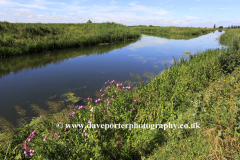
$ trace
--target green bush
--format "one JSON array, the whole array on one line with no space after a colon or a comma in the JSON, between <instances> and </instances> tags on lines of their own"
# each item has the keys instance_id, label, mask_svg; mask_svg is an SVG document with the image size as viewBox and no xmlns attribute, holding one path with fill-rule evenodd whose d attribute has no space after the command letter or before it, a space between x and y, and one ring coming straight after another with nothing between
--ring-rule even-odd
<instances>
[{"instance_id":1,"label":"green bush","mask_svg":"<svg viewBox=\"0 0 240 160\"><path fill-rule=\"evenodd\" d=\"M226 53L225 54L221 54L219 57L219 61L221 65L222 70L226 73L227 73L231 74L234 70L235 67L240 64L240 55L238 51L236 50L228 49Z\"/></svg>"}]
</instances>

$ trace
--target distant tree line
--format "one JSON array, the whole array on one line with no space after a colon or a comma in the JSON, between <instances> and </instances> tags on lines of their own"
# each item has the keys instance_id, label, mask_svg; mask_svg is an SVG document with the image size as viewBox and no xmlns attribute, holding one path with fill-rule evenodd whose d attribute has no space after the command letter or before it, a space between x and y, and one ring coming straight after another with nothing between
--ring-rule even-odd
<instances>
[{"instance_id":1,"label":"distant tree line","mask_svg":"<svg viewBox=\"0 0 240 160\"><path fill-rule=\"evenodd\" d=\"M235 26L231 25L233 26L224 27L229 29L232 28L240 28L240 26ZM214 23L214 28L216 28L216 25ZM223 26L219 26L219 28L223 28Z\"/></svg>"},{"instance_id":2,"label":"distant tree line","mask_svg":"<svg viewBox=\"0 0 240 160\"><path fill-rule=\"evenodd\" d=\"M233 26L233 24L230 28L230 26L227 27L228 29L233 28L240 28L240 26Z\"/></svg>"}]
</instances>

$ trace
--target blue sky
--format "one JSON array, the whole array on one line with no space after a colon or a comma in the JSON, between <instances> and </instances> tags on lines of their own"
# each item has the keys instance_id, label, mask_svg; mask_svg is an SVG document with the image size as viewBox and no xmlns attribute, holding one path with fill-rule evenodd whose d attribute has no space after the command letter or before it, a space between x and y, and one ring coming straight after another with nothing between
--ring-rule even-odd
<instances>
[{"instance_id":1,"label":"blue sky","mask_svg":"<svg viewBox=\"0 0 240 160\"><path fill-rule=\"evenodd\" d=\"M240 25L240 0L140 0L136 1L126 0L55 0L0 0L0 21L18 22L27 23L35 23L39 22L44 23L85 23L90 19L93 23L110 22L120 23L128 26L139 25L174 26L203 27L213 27L214 23L217 27L221 26L225 27L233 25Z\"/></svg>"}]
</instances>

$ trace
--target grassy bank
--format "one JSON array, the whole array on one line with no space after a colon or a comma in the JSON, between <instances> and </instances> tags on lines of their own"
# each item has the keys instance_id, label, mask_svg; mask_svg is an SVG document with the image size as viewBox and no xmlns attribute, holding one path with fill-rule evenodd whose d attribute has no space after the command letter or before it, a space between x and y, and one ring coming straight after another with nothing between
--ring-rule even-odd
<instances>
[{"instance_id":1,"label":"grassy bank","mask_svg":"<svg viewBox=\"0 0 240 160\"><path fill-rule=\"evenodd\" d=\"M160 34L148 32L143 32L144 35L147 35L157 37L169 39L182 40L187 40L199 37L199 35L186 35L172 34ZM206 34L201 34L204 35L209 33L204 33Z\"/></svg>"},{"instance_id":2,"label":"grassy bank","mask_svg":"<svg viewBox=\"0 0 240 160\"><path fill-rule=\"evenodd\" d=\"M220 44L232 47L233 49L237 49L237 51L240 47L240 29L225 29L225 32L227 32L221 35L219 40L220 42Z\"/></svg>"},{"instance_id":3,"label":"grassy bank","mask_svg":"<svg viewBox=\"0 0 240 160\"><path fill-rule=\"evenodd\" d=\"M159 27L155 26L157 27L131 27L137 31L140 31L142 33L153 33L157 35L170 35L172 34L177 35L187 35L191 36L196 35L200 35L209 33L214 31L217 29L211 28L201 28L185 27Z\"/></svg>"},{"instance_id":4,"label":"grassy bank","mask_svg":"<svg viewBox=\"0 0 240 160\"><path fill-rule=\"evenodd\" d=\"M2 118L0 126L4 129L5 133L0 142L0 157L3 159L19 159L23 158L28 159L110 159L197 159L239 159L239 143L240 138L239 113L240 97L239 93L240 83L240 51L232 48L224 49L209 50L194 55L189 55L189 61L182 60L169 68L168 67L160 74L151 79L146 85L141 83L136 87L128 87L133 85L114 81L107 81L100 90L101 94L98 100L91 99L87 99L88 105L84 106L74 106L70 105L63 109L63 102L57 102L50 104L52 113L60 112L51 116L44 116L49 114L34 104L32 108L43 116L38 118L30 125L24 124L24 117L22 121L24 128L14 129ZM58 121L64 124L103 124L140 124L186 124L194 126L198 124L200 128L192 129L154 129L140 128L116 129L112 128L107 130L99 128L92 129L74 128L66 128L58 129L56 125ZM24 110L17 108L20 115L24 116ZM232 29L233 34L238 33Z\"/></svg>"},{"instance_id":5,"label":"grassy bank","mask_svg":"<svg viewBox=\"0 0 240 160\"><path fill-rule=\"evenodd\" d=\"M111 43L119 41L125 41L139 37L140 33L126 26L120 24L110 23L93 23L71 24L57 24L25 23L16 23L0 22L0 58L16 56L27 54L30 54L48 51L61 49L95 45L101 43Z\"/></svg>"}]
</instances>

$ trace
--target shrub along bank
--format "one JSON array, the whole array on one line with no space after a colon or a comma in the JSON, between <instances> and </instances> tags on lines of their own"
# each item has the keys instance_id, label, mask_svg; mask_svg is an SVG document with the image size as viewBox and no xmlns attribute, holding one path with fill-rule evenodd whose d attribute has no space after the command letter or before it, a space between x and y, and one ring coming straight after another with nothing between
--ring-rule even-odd
<instances>
[{"instance_id":1,"label":"shrub along bank","mask_svg":"<svg viewBox=\"0 0 240 160\"><path fill-rule=\"evenodd\" d=\"M101 95L98 100L87 99L88 104L85 106L75 106L73 110L68 111L65 109L51 117L45 117L44 111L37 106L33 106L42 116L30 125L27 125L24 129L20 128L14 130L4 122L0 125L5 127L5 138L0 141L1 148L0 155L2 159L9 159L25 157L27 159L137 159L239 159L239 140L240 136L239 125L239 109L240 101L239 97L240 77L240 51L232 48L224 49L209 50L195 55L189 55L189 61L182 59L171 67L167 68L160 74L151 79L146 85L142 83L136 87L132 87L126 86L120 82L112 81L107 81L104 86L100 89ZM66 128L58 129L55 124L60 121L64 124L84 124L85 126L91 124L135 124L177 124L199 124L200 128L192 129L156 129L138 128L116 129L112 128L107 130L99 128ZM58 105L52 105L57 109L61 108L62 102L58 102ZM157 126L150 126L154 128Z\"/></svg>"}]
</instances>

